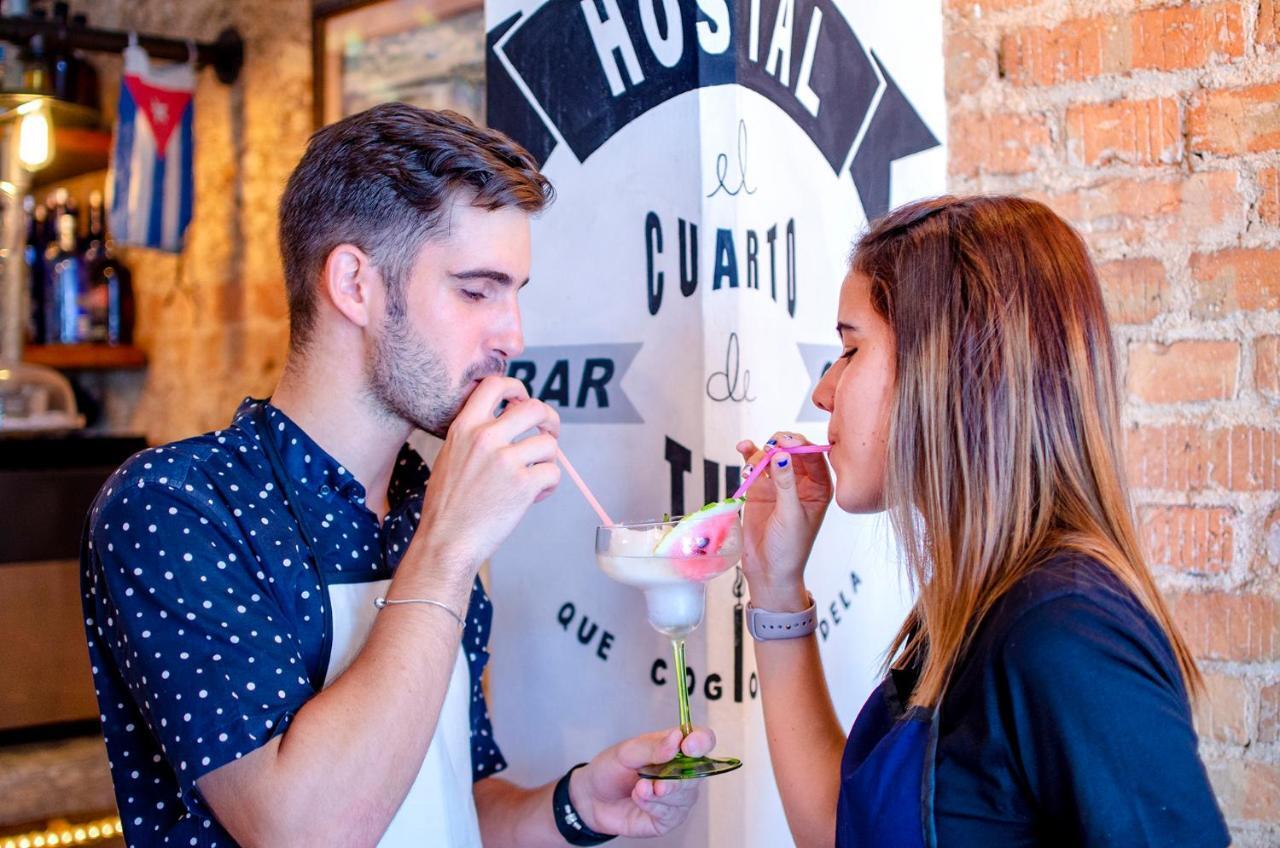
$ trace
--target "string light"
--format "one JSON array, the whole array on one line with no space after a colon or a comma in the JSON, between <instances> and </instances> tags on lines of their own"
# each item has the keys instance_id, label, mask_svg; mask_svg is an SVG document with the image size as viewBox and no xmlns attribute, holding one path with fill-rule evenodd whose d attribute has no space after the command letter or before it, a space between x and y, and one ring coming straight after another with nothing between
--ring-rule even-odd
<instances>
[{"instance_id":1,"label":"string light","mask_svg":"<svg viewBox=\"0 0 1280 848\"><path fill-rule=\"evenodd\" d=\"M76 824L61 821L51 822L49 829L4 837L0 837L0 848L46 848L46 846L90 846L96 843L122 834L122 822L117 816Z\"/></svg>"}]
</instances>

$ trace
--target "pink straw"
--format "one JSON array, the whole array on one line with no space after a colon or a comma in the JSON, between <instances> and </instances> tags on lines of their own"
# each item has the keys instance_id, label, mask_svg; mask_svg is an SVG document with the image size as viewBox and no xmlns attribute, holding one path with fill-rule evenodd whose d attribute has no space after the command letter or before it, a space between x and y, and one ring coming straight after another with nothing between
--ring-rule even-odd
<instances>
[{"instance_id":1,"label":"pink straw","mask_svg":"<svg viewBox=\"0 0 1280 848\"><path fill-rule=\"evenodd\" d=\"M732 497L737 498L742 497L748 489L768 467L772 458L778 453L798 454L824 453L830 451L831 445L806 445L802 446L792 447L775 446L769 449L764 456L752 471L742 482Z\"/></svg>"},{"instance_id":2,"label":"pink straw","mask_svg":"<svg viewBox=\"0 0 1280 848\"><path fill-rule=\"evenodd\" d=\"M596 513L605 526L615 526L615 522L610 518L588 487L585 482L576 471L561 449L557 446L556 452L559 461L572 480L576 485L588 503Z\"/></svg>"}]
</instances>

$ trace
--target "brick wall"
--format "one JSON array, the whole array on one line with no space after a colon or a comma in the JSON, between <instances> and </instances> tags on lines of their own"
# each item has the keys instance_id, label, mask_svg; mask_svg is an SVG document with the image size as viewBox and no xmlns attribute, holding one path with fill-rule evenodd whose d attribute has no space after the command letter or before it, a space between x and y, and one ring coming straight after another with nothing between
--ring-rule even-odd
<instances>
[{"instance_id":1,"label":"brick wall","mask_svg":"<svg viewBox=\"0 0 1280 848\"><path fill-rule=\"evenodd\" d=\"M1150 560L1206 676L1209 694L1197 711L1203 754L1238 845L1280 845L1280 0L1187 3L1109 0L945 0L951 190L1018 193L1042 199L1082 230L1098 262L1124 368L1127 467Z\"/></svg>"}]
</instances>

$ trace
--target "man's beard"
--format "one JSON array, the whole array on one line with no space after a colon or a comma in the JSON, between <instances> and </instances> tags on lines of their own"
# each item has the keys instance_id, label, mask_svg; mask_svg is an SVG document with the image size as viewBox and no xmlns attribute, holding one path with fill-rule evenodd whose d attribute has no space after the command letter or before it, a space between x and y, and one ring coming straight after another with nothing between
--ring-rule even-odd
<instances>
[{"instance_id":1,"label":"man's beard","mask_svg":"<svg viewBox=\"0 0 1280 848\"><path fill-rule=\"evenodd\" d=\"M450 384L446 364L413 329L403 304L393 300L388 304L387 321L382 332L376 338L366 364L369 392L384 414L406 421L418 428L442 438L457 415L473 387L473 381L490 375L505 373L505 365L500 359L492 358L468 368L457 385Z\"/></svg>"}]
</instances>

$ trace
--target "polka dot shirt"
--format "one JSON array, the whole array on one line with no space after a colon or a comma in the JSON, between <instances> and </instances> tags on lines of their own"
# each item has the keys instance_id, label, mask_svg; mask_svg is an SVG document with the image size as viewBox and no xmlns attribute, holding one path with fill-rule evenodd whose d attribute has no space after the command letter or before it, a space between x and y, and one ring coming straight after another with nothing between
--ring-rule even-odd
<instances>
[{"instance_id":1,"label":"polka dot shirt","mask_svg":"<svg viewBox=\"0 0 1280 848\"><path fill-rule=\"evenodd\" d=\"M234 846L193 786L199 777L254 750L286 729L298 710L323 686L332 632L324 585L389 579L417 529L428 471L421 458L407 445L401 450L388 492L391 509L382 525L366 506L363 485L269 402L245 400L229 428L134 455L107 481L91 509L82 556L82 592L89 652L118 806L129 845ZM471 595L462 644L470 669L473 779L478 780L507 767L494 740L481 685L493 610L478 579ZM261 446L263 439L273 440L313 537L307 544Z\"/></svg>"}]
</instances>

